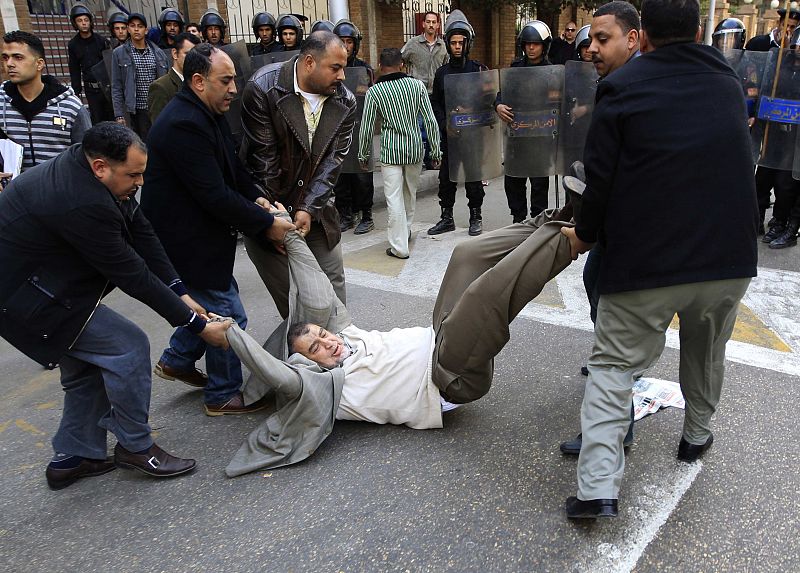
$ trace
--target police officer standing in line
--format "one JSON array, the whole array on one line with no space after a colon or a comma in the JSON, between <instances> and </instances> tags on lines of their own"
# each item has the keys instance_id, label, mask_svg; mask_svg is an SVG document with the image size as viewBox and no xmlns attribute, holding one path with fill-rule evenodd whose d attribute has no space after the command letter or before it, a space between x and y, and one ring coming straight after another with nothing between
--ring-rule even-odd
<instances>
[{"instance_id":1,"label":"police officer standing in line","mask_svg":"<svg viewBox=\"0 0 800 573\"><path fill-rule=\"evenodd\" d=\"M334 188L334 194L336 198L336 206L340 216L340 228L342 232L354 227L355 222L354 212L361 212L361 220L355 227L354 234L364 234L374 229L374 222L372 218L372 210L374 195L373 172L361 172L359 173L341 173ZM374 84L374 71L367 63L357 57L362 37L360 30L350 20L342 19L334 26L333 33L339 37L344 44L348 54L347 67L364 67L368 71L370 79L369 86Z\"/></svg>"},{"instance_id":2,"label":"police officer standing in line","mask_svg":"<svg viewBox=\"0 0 800 573\"><path fill-rule=\"evenodd\" d=\"M226 24L219 12L214 9L209 9L203 15L200 21L199 28L204 40L208 43L216 47L224 45L224 39L226 31Z\"/></svg>"},{"instance_id":3,"label":"police officer standing in line","mask_svg":"<svg viewBox=\"0 0 800 573\"><path fill-rule=\"evenodd\" d=\"M440 67L435 73L431 98L432 107L440 130L441 139L442 157L439 175L439 189L438 194L441 211L441 220L428 230L426 234L435 235L456 230L453 215L457 184L450 180L447 138L447 111L445 103L445 76L452 74L485 71L489 68L476 61L468 59L470 47L475 37L474 30L460 10L453 10L445 27L445 43L449 56L449 61ZM470 215L468 234L472 236L481 234L482 230L481 208L485 194L481 181L471 181L465 183Z\"/></svg>"},{"instance_id":4,"label":"police officer standing in line","mask_svg":"<svg viewBox=\"0 0 800 573\"><path fill-rule=\"evenodd\" d=\"M784 9L778 9L779 19L777 27L767 34L755 36L747 42L745 49L752 51L768 51L773 48L781 48L781 38L785 36L784 48L788 48L789 37L794 31L800 21L800 11L792 9L788 12ZM756 193L761 219L758 231L760 236L765 234L764 222L766 217L766 211L770 205L770 194L775 185L780 171L768 167L758 166L755 173ZM771 231L775 221L771 220L768 225Z\"/></svg>"},{"instance_id":5,"label":"police officer standing in line","mask_svg":"<svg viewBox=\"0 0 800 573\"><path fill-rule=\"evenodd\" d=\"M573 58L575 61L591 62L592 58L589 52L589 47L591 44L591 39L589 35L591 25L586 25L581 28L576 35L575 46L575 52Z\"/></svg>"},{"instance_id":6,"label":"police officer standing in line","mask_svg":"<svg viewBox=\"0 0 800 573\"><path fill-rule=\"evenodd\" d=\"M160 28L161 34L158 44L161 48L167 50L175 48L175 39L184 29L184 20L182 15L174 8L165 8L159 16L158 23Z\"/></svg>"},{"instance_id":7,"label":"police officer standing in line","mask_svg":"<svg viewBox=\"0 0 800 573\"><path fill-rule=\"evenodd\" d=\"M110 48L109 41L93 31L93 16L88 8L82 4L77 4L70 10L70 21L73 27L77 32L68 43L68 64L72 88L76 95L80 97L81 92L85 93L90 112L92 124L102 121L113 120L113 110L110 103L105 97L101 86L93 74L92 68L103 60L103 51Z\"/></svg>"},{"instance_id":8,"label":"police officer standing in line","mask_svg":"<svg viewBox=\"0 0 800 573\"><path fill-rule=\"evenodd\" d=\"M553 40L549 27L545 23L538 20L529 21L522 29L517 36L517 45L524 55L511 63L510 67L548 66L552 64L548 58L548 54ZM528 210L526 192L526 178L505 175L504 185L508 203L514 223L520 223L526 218ZM549 189L549 177L531 177L531 195L530 216L534 217L548 207ZM514 119L514 113L511 107L502 103L502 98L499 92L495 102L495 109L502 122L511 123Z\"/></svg>"},{"instance_id":9,"label":"police officer standing in line","mask_svg":"<svg viewBox=\"0 0 800 573\"><path fill-rule=\"evenodd\" d=\"M115 12L110 17L107 23L108 28L111 35L110 48L113 49L126 42L129 36L127 24L128 16L121 12Z\"/></svg>"},{"instance_id":10,"label":"police officer standing in line","mask_svg":"<svg viewBox=\"0 0 800 573\"><path fill-rule=\"evenodd\" d=\"M296 16L292 14L284 14L279 17L276 25L278 36L278 41L283 45L283 51L294 51L300 49L303 39L304 31L300 19Z\"/></svg>"},{"instance_id":11,"label":"police officer standing in line","mask_svg":"<svg viewBox=\"0 0 800 573\"><path fill-rule=\"evenodd\" d=\"M324 19L313 21L311 26L310 33L313 33L317 31L326 31L333 32L335 26L330 20Z\"/></svg>"},{"instance_id":12,"label":"police officer standing in line","mask_svg":"<svg viewBox=\"0 0 800 573\"><path fill-rule=\"evenodd\" d=\"M276 21L273 15L267 12L259 12L254 17L252 21L252 30L258 42L252 47L251 56L262 55L283 50L282 47L276 40Z\"/></svg>"}]
</instances>

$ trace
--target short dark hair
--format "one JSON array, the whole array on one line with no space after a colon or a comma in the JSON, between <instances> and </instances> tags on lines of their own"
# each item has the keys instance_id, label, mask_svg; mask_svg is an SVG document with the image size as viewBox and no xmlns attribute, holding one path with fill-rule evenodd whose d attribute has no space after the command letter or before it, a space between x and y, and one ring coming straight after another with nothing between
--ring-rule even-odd
<instances>
[{"instance_id":1,"label":"short dark hair","mask_svg":"<svg viewBox=\"0 0 800 573\"><path fill-rule=\"evenodd\" d=\"M193 27L198 28L199 31L199 26L198 24L194 22L190 22L190 23L186 25L186 28Z\"/></svg>"},{"instance_id":2,"label":"short dark hair","mask_svg":"<svg viewBox=\"0 0 800 573\"><path fill-rule=\"evenodd\" d=\"M337 44L344 48L344 45L340 37L326 30L322 30L311 33L304 41L300 50L300 58L306 55L310 55L316 60L321 59L331 44Z\"/></svg>"},{"instance_id":3,"label":"short dark hair","mask_svg":"<svg viewBox=\"0 0 800 573\"><path fill-rule=\"evenodd\" d=\"M379 60L380 66L391 67L395 67L399 66L402 62L402 54L400 49L396 48L384 48L381 52Z\"/></svg>"},{"instance_id":4,"label":"short dark hair","mask_svg":"<svg viewBox=\"0 0 800 573\"><path fill-rule=\"evenodd\" d=\"M596 17L608 15L613 15L616 22L625 34L634 29L638 31L641 27L641 22L639 14L634 6L629 2L622 0L614 0L602 5L594 12L593 16Z\"/></svg>"},{"instance_id":5,"label":"short dark hair","mask_svg":"<svg viewBox=\"0 0 800 573\"><path fill-rule=\"evenodd\" d=\"M204 77L207 78L211 68L211 55L221 50L208 43L199 43L186 54L183 69L185 85L191 85L191 79L194 74L199 74Z\"/></svg>"},{"instance_id":6,"label":"short dark hair","mask_svg":"<svg viewBox=\"0 0 800 573\"><path fill-rule=\"evenodd\" d=\"M311 328L311 323L303 322L296 322L290 326L287 332L287 336L288 354L290 355L297 352L295 346L297 339L309 333Z\"/></svg>"},{"instance_id":7,"label":"short dark hair","mask_svg":"<svg viewBox=\"0 0 800 573\"><path fill-rule=\"evenodd\" d=\"M427 19L428 15L434 15L438 23L440 21L440 17L439 13L432 11L428 11L424 13L423 17L423 21Z\"/></svg>"},{"instance_id":8,"label":"short dark hair","mask_svg":"<svg viewBox=\"0 0 800 573\"><path fill-rule=\"evenodd\" d=\"M700 25L700 8L698 0L643 0L642 5L642 27L647 34L649 42L657 48L669 44L694 42Z\"/></svg>"},{"instance_id":9,"label":"short dark hair","mask_svg":"<svg viewBox=\"0 0 800 573\"><path fill-rule=\"evenodd\" d=\"M184 42L190 42L194 46L200 44L201 40L194 35L187 32L183 32L174 37L174 44L172 47L180 51L183 47Z\"/></svg>"},{"instance_id":10,"label":"short dark hair","mask_svg":"<svg viewBox=\"0 0 800 573\"><path fill-rule=\"evenodd\" d=\"M134 131L116 122L104 121L93 126L84 133L82 144L84 153L92 159L103 158L114 163L122 163L126 161L129 147L136 146L143 152L147 153L147 146Z\"/></svg>"},{"instance_id":11,"label":"short dark hair","mask_svg":"<svg viewBox=\"0 0 800 573\"><path fill-rule=\"evenodd\" d=\"M45 55L45 50L41 39L37 36L28 32L17 30L5 34L3 37L3 43L20 43L28 45L31 51L35 53L40 58L44 59Z\"/></svg>"}]
</instances>

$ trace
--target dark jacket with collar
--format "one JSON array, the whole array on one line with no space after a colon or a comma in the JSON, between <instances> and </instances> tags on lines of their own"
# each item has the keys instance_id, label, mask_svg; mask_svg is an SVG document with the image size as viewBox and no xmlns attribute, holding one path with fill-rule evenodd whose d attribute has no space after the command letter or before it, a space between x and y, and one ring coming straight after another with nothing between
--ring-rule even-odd
<instances>
[{"instance_id":1,"label":"dark jacket with collar","mask_svg":"<svg viewBox=\"0 0 800 573\"><path fill-rule=\"evenodd\" d=\"M183 82L172 67L166 75L159 78L150 85L148 91L148 110L151 122L154 123L161 112L171 100L183 87Z\"/></svg>"},{"instance_id":2,"label":"dark jacket with collar","mask_svg":"<svg viewBox=\"0 0 800 573\"><path fill-rule=\"evenodd\" d=\"M274 217L253 202L263 195L235 153L234 145L226 117L212 113L190 88L184 87L167 105L149 132L148 141L149 155L142 192L142 208L153 226L170 258L186 284L195 288L222 290L230 287L233 270L238 231L255 238L263 238Z\"/></svg>"},{"instance_id":3,"label":"dark jacket with collar","mask_svg":"<svg viewBox=\"0 0 800 573\"><path fill-rule=\"evenodd\" d=\"M89 38L82 38L79 32L68 42L68 64L71 86L77 96L85 90L100 92L100 88L85 84L97 84L92 68L97 64L103 61L103 52L110 48L109 41L93 31Z\"/></svg>"},{"instance_id":4,"label":"dark jacket with collar","mask_svg":"<svg viewBox=\"0 0 800 573\"><path fill-rule=\"evenodd\" d=\"M647 289L681 284L755 276L757 259L756 240L757 211L746 107L739 80L719 51L711 47L689 43L664 46L630 61L598 83L596 103L584 155L587 180L575 233L585 242L594 242L602 228L600 239L606 247L599 278L600 294Z\"/></svg>"},{"instance_id":5,"label":"dark jacket with collar","mask_svg":"<svg viewBox=\"0 0 800 573\"><path fill-rule=\"evenodd\" d=\"M116 286L153 309L175 326L187 324L193 313L168 286L179 277L134 198L119 203L92 172L79 143L57 157L27 171L14 180L0 197L0 335L21 351L44 366L52 368L77 339L103 296Z\"/></svg>"},{"instance_id":6,"label":"dark jacket with collar","mask_svg":"<svg viewBox=\"0 0 800 573\"><path fill-rule=\"evenodd\" d=\"M301 100L294 90L294 67L299 57L295 57L285 63L273 64L263 67L247 82L242 94L242 119L245 135L242 147L242 154L248 167L257 179L266 189L269 199L280 201L287 209L306 211L324 227L329 248L333 248L341 238L333 190L351 143L356 111L356 98L343 84L336 88L336 92L325 101L312 143L309 147L308 130Z\"/></svg>"},{"instance_id":7,"label":"dark jacket with collar","mask_svg":"<svg viewBox=\"0 0 800 573\"><path fill-rule=\"evenodd\" d=\"M111 82L112 103L115 117L124 117L125 113L136 113L136 71L132 54L133 46L130 39L114 49L112 53ZM156 62L156 79L168 73L171 66L164 51L150 40L145 40L147 46L151 51Z\"/></svg>"}]
</instances>

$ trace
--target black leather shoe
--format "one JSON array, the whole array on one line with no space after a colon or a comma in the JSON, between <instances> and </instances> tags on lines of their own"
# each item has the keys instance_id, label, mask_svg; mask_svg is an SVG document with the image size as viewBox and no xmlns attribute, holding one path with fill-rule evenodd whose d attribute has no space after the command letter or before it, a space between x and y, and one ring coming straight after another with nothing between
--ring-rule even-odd
<instances>
[{"instance_id":1,"label":"black leather shoe","mask_svg":"<svg viewBox=\"0 0 800 573\"><path fill-rule=\"evenodd\" d=\"M579 455L582 445L582 434L579 434L575 439L563 442L559 445L561 453L568 455ZM633 438L629 438L627 434L623 442L623 447L627 448L633 443Z\"/></svg>"},{"instance_id":2,"label":"black leather shoe","mask_svg":"<svg viewBox=\"0 0 800 573\"><path fill-rule=\"evenodd\" d=\"M713 443L713 434L711 434L705 443L698 445L689 443L682 437L680 441L677 456L677 460L689 463L696 461Z\"/></svg>"},{"instance_id":3,"label":"black leather shoe","mask_svg":"<svg viewBox=\"0 0 800 573\"><path fill-rule=\"evenodd\" d=\"M566 498L566 513L568 518L573 519L588 519L617 517L618 513L618 499L599 499L583 501L574 496Z\"/></svg>"},{"instance_id":4,"label":"black leather shoe","mask_svg":"<svg viewBox=\"0 0 800 573\"><path fill-rule=\"evenodd\" d=\"M115 447L115 462L118 467L137 470L150 476L157 477L171 477L190 472L196 468L196 460L178 458L166 452L154 443L145 454L136 454L128 451L118 443Z\"/></svg>"},{"instance_id":5,"label":"black leather shoe","mask_svg":"<svg viewBox=\"0 0 800 573\"><path fill-rule=\"evenodd\" d=\"M69 468L58 468L48 465L45 475L49 487L54 490L59 490L67 487L82 478L97 476L113 471L116 467L113 458L107 458L104 460L93 460L84 458L77 467Z\"/></svg>"}]
</instances>

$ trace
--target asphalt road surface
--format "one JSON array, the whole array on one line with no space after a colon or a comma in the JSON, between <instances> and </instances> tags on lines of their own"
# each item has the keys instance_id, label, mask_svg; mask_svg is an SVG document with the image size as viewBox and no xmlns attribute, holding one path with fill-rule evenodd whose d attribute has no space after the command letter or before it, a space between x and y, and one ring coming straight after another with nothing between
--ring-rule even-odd
<instances>
[{"instance_id":1,"label":"asphalt road surface","mask_svg":"<svg viewBox=\"0 0 800 573\"><path fill-rule=\"evenodd\" d=\"M760 270L746 297L733 340L729 343L725 390L714 423L715 443L700 463L682 465L675 458L684 413L670 408L637 422L635 443L628 452L618 518L595 523L572 523L564 517L564 499L576 492L575 459L561 455L557 444L579 432L579 412L585 380L579 372L592 346L592 328L580 279L583 260L575 261L512 323L512 339L496 361L495 385L485 398L446 414L443 430L422 430L337 421L333 434L309 460L294 466L227 479L222 471L242 441L264 414L210 418L202 413L202 392L154 377L151 419L158 443L171 452L199 460L197 472L161 482L124 469L79 482L63 491L49 491L43 477L63 405L57 372L45 371L0 340L0 500L0 570L13 572L257 572L419 572L583 572L800 571L799 427L794 410L800 385L800 247L773 252L760 244ZM420 195L410 260L402 261L386 257L386 212L381 206L375 210L376 230L364 236L344 235L349 307L358 326L379 329L429 324L436 292L453 245L467 238L467 201L460 190L455 208L458 231L430 239L424 232L440 215L433 192ZM241 246L235 268L253 337L264 339L279 322L277 312ZM144 328L150 338L152 360L157 361L172 328L143 305L117 292L107 302ZM483 220L487 231L510 223L500 178L488 186ZM677 331L671 331L664 355L648 375L678 381ZM435 181L430 172L422 178L429 188Z\"/></svg>"}]
</instances>

